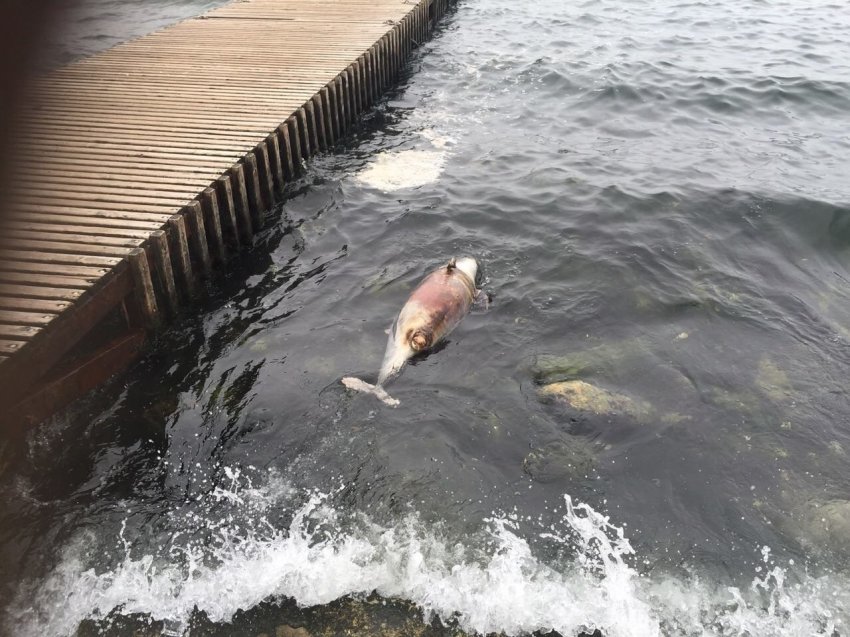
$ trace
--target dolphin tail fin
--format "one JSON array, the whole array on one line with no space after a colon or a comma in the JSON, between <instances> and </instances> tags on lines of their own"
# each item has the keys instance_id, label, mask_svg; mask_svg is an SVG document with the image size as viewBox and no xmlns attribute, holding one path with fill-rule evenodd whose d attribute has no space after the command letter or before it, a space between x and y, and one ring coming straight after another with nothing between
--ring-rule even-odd
<instances>
[{"instance_id":1,"label":"dolphin tail fin","mask_svg":"<svg viewBox=\"0 0 850 637\"><path fill-rule=\"evenodd\" d=\"M394 407L399 405L400 401L391 397L384 389L381 385L373 385L355 377L344 377L341 382L348 388L357 391L373 394L380 400L386 404Z\"/></svg>"}]
</instances>

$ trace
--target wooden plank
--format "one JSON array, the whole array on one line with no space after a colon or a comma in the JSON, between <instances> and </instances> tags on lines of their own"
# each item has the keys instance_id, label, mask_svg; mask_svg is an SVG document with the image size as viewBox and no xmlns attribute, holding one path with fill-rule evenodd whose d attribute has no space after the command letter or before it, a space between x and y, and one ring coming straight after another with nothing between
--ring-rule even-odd
<instances>
[{"instance_id":1,"label":"wooden plank","mask_svg":"<svg viewBox=\"0 0 850 637\"><path fill-rule=\"evenodd\" d=\"M350 127L354 120L354 115L351 105L351 87L345 71L344 70L336 77L340 87L340 99L342 104L343 116L346 127Z\"/></svg>"},{"instance_id":2,"label":"wooden plank","mask_svg":"<svg viewBox=\"0 0 850 637\"><path fill-rule=\"evenodd\" d=\"M256 78L251 79L245 78L241 84L229 87L220 83L210 85L209 78L203 78L195 74L178 77L154 76L131 82L113 83L107 78L88 77L85 82L54 82L48 92L36 93L30 96L37 103L44 106L59 105L62 97L90 99L103 95L107 104L113 98L132 96L152 97L158 100L176 99L184 91L194 89L203 90L211 97L216 97L215 103L210 102L209 107L251 102L260 105L271 105L280 104L317 90L323 80L335 71L322 71L313 67L308 70L314 75L303 82L291 73L278 80L294 86L287 88L270 88L259 94L251 89L256 88ZM351 60L351 56L340 56L335 70L342 67ZM246 99L246 93L256 96L258 100Z\"/></svg>"},{"instance_id":3,"label":"wooden plank","mask_svg":"<svg viewBox=\"0 0 850 637\"><path fill-rule=\"evenodd\" d=\"M308 102L309 113L312 124L314 127L313 143L317 151L324 151L328 148L326 135L324 131L324 117L321 100L321 95L318 91Z\"/></svg>"},{"instance_id":4,"label":"wooden plank","mask_svg":"<svg viewBox=\"0 0 850 637\"><path fill-rule=\"evenodd\" d=\"M23 275L31 275L42 274L54 277L55 275L97 280L109 272L110 267L96 266L92 267L83 265L59 263L20 261L9 258L2 258L0 262L0 280L6 280L15 273L19 273ZM56 287L69 287L56 284Z\"/></svg>"},{"instance_id":5,"label":"wooden plank","mask_svg":"<svg viewBox=\"0 0 850 637\"><path fill-rule=\"evenodd\" d=\"M215 105L200 107L190 110L181 110L181 101L179 95L173 98L148 99L143 95L136 96L128 95L116 96L100 100L95 97L85 99L81 96L40 105L45 112L45 116L60 115L71 116L85 116L88 121L95 121L100 118L124 113L130 122L136 118L144 120L172 117L173 112L173 123L205 123L211 128L220 123L231 126L235 129L248 125L265 127L266 133L273 128L276 120L292 112L295 104L302 103L324 84L320 83L315 87L293 96L286 100L261 103L255 103L247 101L223 100ZM235 119L234 112L246 112L246 120ZM20 152L25 147L18 146L16 150Z\"/></svg>"},{"instance_id":6,"label":"wooden plank","mask_svg":"<svg viewBox=\"0 0 850 637\"><path fill-rule=\"evenodd\" d=\"M38 131L27 135L27 140L35 149L50 148L64 148L85 149L94 151L108 149L122 149L144 151L170 149L201 154L201 151L211 155L226 154L238 154L249 151L256 143L256 137L251 137L244 140L232 137L220 138L197 135L170 135L152 131L141 133L137 131L128 131L118 134L114 132L106 138L90 134L77 134L64 130L56 132L43 128Z\"/></svg>"},{"instance_id":7,"label":"wooden plank","mask_svg":"<svg viewBox=\"0 0 850 637\"><path fill-rule=\"evenodd\" d=\"M98 281L98 295L86 295L77 300L72 311L64 312L21 348L15 358L0 367L0 403L13 404L12 396L16 400L34 383L40 378L100 320L109 312L115 309L129 293L131 284L128 268L123 264ZM34 334L23 334L23 338L30 339ZM16 364L19 355L25 363ZM21 337L5 339L21 341Z\"/></svg>"},{"instance_id":8,"label":"wooden plank","mask_svg":"<svg viewBox=\"0 0 850 637\"><path fill-rule=\"evenodd\" d=\"M364 60L366 80L365 85L366 101L369 106L373 105L376 99L375 91L374 72L374 64L372 51L369 49L364 54Z\"/></svg>"},{"instance_id":9,"label":"wooden plank","mask_svg":"<svg viewBox=\"0 0 850 637\"><path fill-rule=\"evenodd\" d=\"M281 193L285 185L284 168L284 160L282 156L278 136L276 132L269 135L266 140L266 144L269 151L269 158L273 172L274 186Z\"/></svg>"},{"instance_id":10,"label":"wooden plank","mask_svg":"<svg viewBox=\"0 0 850 637\"><path fill-rule=\"evenodd\" d=\"M160 139L135 139L125 138L109 142L54 139L50 141L30 138L27 148L14 151L30 155L48 156L59 155L76 155L106 157L112 156L133 157L157 157L187 159L194 162L196 155L204 160L219 161L223 158L232 161L246 153L256 144L256 140L245 144L229 144L222 142L207 142Z\"/></svg>"},{"instance_id":11,"label":"wooden plank","mask_svg":"<svg viewBox=\"0 0 850 637\"><path fill-rule=\"evenodd\" d=\"M223 230L233 241L237 247L241 245L243 236L245 236L244 229L240 227L237 221L237 212L231 179L229 175L223 175L216 183L216 189L220 206L221 217L223 221ZM252 235L248 227L246 240L250 240Z\"/></svg>"},{"instance_id":12,"label":"wooden plank","mask_svg":"<svg viewBox=\"0 0 850 637\"><path fill-rule=\"evenodd\" d=\"M97 207L71 203L65 204L48 201L34 203L30 202L15 202L10 204L11 213L19 212L74 215L79 216L102 216L116 218L143 219L161 219L163 215L173 214L176 208L172 206L153 206L128 202L120 205L120 210L114 210L112 206Z\"/></svg>"},{"instance_id":13,"label":"wooden plank","mask_svg":"<svg viewBox=\"0 0 850 637\"><path fill-rule=\"evenodd\" d=\"M238 216L249 240L254 231L250 208L250 203L248 195L247 179L242 164L238 164L231 168L231 173L235 190L234 195L237 207Z\"/></svg>"},{"instance_id":14,"label":"wooden plank","mask_svg":"<svg viewBox=\"0 0 850 637\"><path fill-rule=\"evenodd\" d=\"M90 355L67 366L55 371L37 387L25 395L14 395L14 402L9 402L0 417L4 427L21 427L38 423L76 398L93 389L115 374L125 369L140 353L145 340L145 332L138 328L112 340ZM14 342L0 341L0 352L7 351L8 346ZM9 351L14 352L16 348L12 347Z\"/></svg>"},{"instance_id":15,"label":"wooden plank","mask_svg":"<svg viewBox=\"0 0 850 637\"><path fill-rule=\"evenodd\" d=\"M67 202L72 205L100 205L135 203L174 206L179 207L186 204L196 193L197 189L185 187L179 190L157 190L154 185L142 190L131 190L102 183L95 184L67 184L54 181L48 178L35 178L23 174L14 187L14 201L37 202L43 200Z\"/></svg>"},{"instance_id":16,"label":"wooden plank","mask_svg":"<svg viewBox=\"0 0 850 637\"><path fill-rule=\"evenodd\" d=\"M295 176L301 172L303 157L301 148L299 128L299 124L297 120L294 116L290 116L285 123L287 127L290 146L290 150L293 166L293 175L288 178L292 180Z\"/></svg>"},{"instance_id":17,"label":"wooden plank","mask_svg":"<svg viewBox=\"0 0 850 637\"><path fill-rule=\"evenodd\" d=\"M96 110L85 110L86 104L69 99L63 104L42 104L45 113L30 112L22 117L17 138L24 141L33 136L44 138L55 136L69 140L77 138L94 141L127 136L140 137L146 134L169 139L198 139L204 141L222 141L229 140L234 143L249 142L266 132L271 114L259 113L255 116L248 112L246 119L237 119L233 112L224 116L231 124L226 127L212 127L178 119L145 121L144 111L153 109L153 104L139 102L122 117L104 115L100 107L108 105L102 102ZM201 111L181 109L175 115L200 115ZM135 112L140 116L139 122L132 119ZM294 96L285 100L295 100Z\"/></svg>"},{"instance_id":18,"label":"wooden plank","mask_svg":"<svg viewBox=\"0 0 850 637\"><path fill-rule=\"evenodd\" d=\"M324 119L323 125L326 138L326 147L329 148L334 146L336 142L336 136L333 123L330 103L329 98L329 88L326 86L321 89L320 94Z\"/></svg>"},{"instance_id":19,"label":"wooden plank","mask_svg":"<svg viewBox=\"0 0 850 637\"><path fill-rule=\"evenodd\" d=\"M28 341L38 333L41 329L40 327L25 325L11 325L0 323L0 339L7 340L11 340Z\"/></svg>"},{"instance_id":20,"label":"wooden plank","mask_svg":"<svg viewBox=\"0 0 850 637\"><path fill-rule=\"evenodd\" d=\"M405 59L430 31L432 18L444 12L443 0L407 4L401 0L341 0L320 4L298 0L246 0L132 41L54 72L34 82L14 153L14 173L0 235L0 373L0 402L36 385L67 350L109 312L122 308L127 321L156 325L162 307L176 313L179 303L178 283L191 297L197 290L196 275L227 259L229 246L250 243L265 211L311 155L331 148L398 73ZM113 347L105 360L123 360L139 343L131 336ZM92 376L92 367L79 378Z\"/></svg>"},{"instance_id":21,"label":"wooden plank","mask_svg":"<svg viewBox=\"0 0 850 637\"><path fill-rule=\"evenodd\" d=\"M91 119L84 115L76 118L58 113L46 120L42 118L33 118L25 121L19 130L21 139L26 139L33 134L48 132L81 137L85 135L98 137L110 135L121 135L129 133L154 133L158 135L191 138L210 139L246 141L266 133L266 127L252 127L244 125L233 127L212 129L207 126L175 123L171 121L141 122L134 122L125 117Z\"/></svg>"},{"instance_id":22,"label":"wooden plank","mask_svg":"<svg viewBox=\"0 0 850 637\"><path fill-rule=\"evenodd\" d=\"M182 47L172 47L158 52L150 51L134 51L120 60L95 60L85 64L86 73L107 72L120 73L128 68L137 70L140 79L164 75L187 76L208 79L218 70L220 78L225 77L234 83L247 79L257 80L258 74L265 72L268 78L276 80L282 88L309 88L314 80L328 73L338 72L342 62L349 61L378 38L379 34L355 49L345 50L323 48L304 54L277 51L273 48L257 51L255 55L247 54L232 43L228 49L228 57L224 58L212 51L193 50ZM180 61L168 60L169 51L186 56ZM140 70L139 60L147 60L150 64L147 69ZM216 68L212 69L203 63L215 59ZM44 87L36 86L32 93L45 92ZM281 66L288 62L291 66Z\"/></svg>"},{"instance_id":23,"label":"wooden plank","mask_svg":"<svg viewBox=\"0 0 850 637\"><path fill-rule=\"evenodd\" d=\"M336 93L338 115L342 132L346 132L348 130L349 120L346 105L346 98L343 84L341 76L339 75L334 78L333 83Z\"/></svg>"},{"instance_id":24,"label":"wooden plank","mask_svg":"<svg viewBox=\"0 0 850 637\"><path fill-rule=\"evenodd\" d=\"M133 281L134 287L135 300L140 313L146 327L156 327L159 323L159 314L156 300L147 256L144 250L135 247L128 256L128 260Z\"/></svg>"},{"instance_id":25,"label":"wooden plank","mask_svg":"<svg viewBox=\"0 0 850 637\"><path fill-rule=\"evenodd\" d=\"M59 314L71 305L71 301L65 301L38 299L14 297L0 296L0 309L21 311L26 312L37 312L41 314L47 313L52 314Z\"/></svg>"},{"instance_id":26,"label":"wooden plank","mask_svg":"<svg viewBox=\"0 0 850 637\"><path fill-rule=\"evenodd\" d=\"M313 150L311 147L309 125L307 118L305 109L302 107L296 111L296 118L298 122L300 147L302 159L307 160L312 156Z\"/></svg>"},{"instance_id":27,"label":"wooden plank","mask_svg":"<svg viewBox=\"0 0 850 637\"><path fill-rule=\"evenodd\" d=\"M6 247L13 247L17 250L29 250L68 255L87 255L105 257L124 258L129 251L130 247L118 247L92 243L88 244L75 243L72 247L68 242L58 242L15 238L14 242L6 242Z\"/></svg>"},{"instance_id":28,"label":"wooden plank","mask_svg":"<svg viewBox=\"0 0 850 637\"><path fill-rule=\"evenodd\" d=\"M281 151L285 159L284 168L285 179L288 181L294 180L296 173L293 150L290 140L290 131L288 123L284 122L278 129L280 139Z\"/></svg>"},{"instance_id":29,"label":"wooden plank","mask_svg":"<svg viewBox=\"0 0 850 637\"><path fill-rule=\"evenodd\" d=\"M57 274L46 274L26 272L9 271L0 269L0 283L16 283L37 286L56 287L82 289L87 289L90 285L98 280L100 274L93 275L87 278L80 276L64 276ZM16 301L22 303L31 302L36 303L41 301L27 299L17 298ZM45 303L51 303L46 300Z\"/></svg>"},{"instance_id":30,"label":"wooden plank","mask_svg":"<svg viewBox=\"0 0 850 637\"><path fill-rule=\"evenodd\" d=\"M0 325L11 326L33 326L38 327L46 325L56 318L57 314L42 312L30 312L4 309L0 309Z\"/></svg>"},{"instance_id":31,"label":"wooden plank","mask_svg":"<svg viewBox=\"0 0 850 637\"><path fill-rule=\"evenodd\" d=\"M143 146L127 148L104 146L88 147L66 146L57 146L41 148L34 145L12 151L21 156L38 158L49 153L50 157L83 158L101 157L114 162L137 162L158 163L185 162L192 165L204 164L209 166L218 165L224 162L232 163L239 160L243 154L235 151L220 151L207 149L179 148L170 149L165 147Z\"/></svg>"},{"instance_id":32,"label":"wooden plank","mask_svg":"<svg viewBox=\"0 0 850 637\"><path fill-rule=\"evenodd\" d=\"M122 153L118 151L103 152L77 151L57 148L51 151L25 148L13 151L18 161L43 165L47 163L56 164L68 164L74 166L92 165L116 169L145 167L162 171L164 166L175 172L197 172L205 175L214 174L224 165L234 162L238 155L213 157L208 157L201 155L183 155L172 153L153 152L149 153Z\"/></svg>"},{"instance_id":33,"label":"wooden plank","mask_svg":"<svg viewBox=\"0 0 850 637\"><path fill-rule=\"evenodd\" d=\"M7 258L11 262L29 261L44 264L60 264L70 266L99 266L103 268L109 268L118 264L122 259L117 257L57 253L40 251L34 248L29 250L6 249L3 253L3 259L0 263L0 267L5 267Z\"/></svg>"},{"instance_id":34,"label":"wooden plank","mask_svg":"<svg viewBox=\"0 0 850 637\"><path fill-rule=\"evenodd\" d=\"M283 51L280 47L275 48L277 43L251 43L251 49L244 48L239 41L220 42L216 45L176 42L165 43L161 42L151 46L124 49L122 59L117 61L100 61L92 64L87 68L116 66L137 65L139 60L149 60L152 69L158 69L162 66L185 69L192 64L197 64L211 58L220 62L220 70L227 71L234 67L249 74L260 68L265 68L271 71L277 70L281 75L298 77L299 67L282 69L271 64L287 61L301 64L302 68L308 68L311 61L315 63L319 70L334 70L334 65L323 66L322 59L331 62L343 59L377 39L374 35L358 38L358 48L345 51L331 47L323 47L313 42L299 41L311 47L311 52L300 54ZM221 58L221 47L227 45L228 58ZM183 65L172 60L175 55L184 56ZM299 39L289 32L290 44L297 44ZM300 74L306 80L310 80L310 75ZM317 53L322 55L318 58Z\"/></svg>"},{"instance_id":35,"label":"wooden plank","mask_svg":"<svg viewBox=\"0 0 850 637\"><path fill-rule=\"evenodd\" d=\"M8 339L0 339L0 353L5 355L10 356L17 353L25 343L21 341L17 340L13 341Z\"/></svg>"},{"instance_id":36,"label":"wooden plank","mask_svg":"<svg viewBox=\"0 0 850 637\"><path fill-rule=\"evenodd\" d=\"M366 110L369 106L368 95L368 72L365 52L358 56L354 64L357 77L358 99L361 108L361 112Z\"/></svg>"},{"instance_id":37,"label":"wooden plank","mask_svg":"<svg viewBox=\"0 0 850 637\"><path fill-rule=\"evenodd\" d=\"M353 64L349 64L341 73L344 81L348 88L348 102L350 111L352 114L352 120L356 119L360 112L359 102L357 98L359 89Z\"/></svg>"},{"instance_id":38,"label":"wooden plank","mask_svg":"<svg viewBox=\"0 0 850 637\"><path fill-rule=\"evenodd\" d=\"M271 164L270 155L265 141L262 141L253 152L257 163L259 180L264 202L266 208L270 208L274 203L276 197L273 177L271 169Z\"/></svg>"},{"instance_id":39,"label":"wooden plank","mask_svg":"<svg viewBox=\"0 0 850 637\"><path fill-rule=\"evenodd\" d=\"M67 160L60 159L55 162L49 156L37 162L17 162L14 168L16 178L25 179L33 178L37 179L42 175L58 183L61 179L72 180L72 183L82 183L91 182L109 185L117 184L121 185L128 184L127 188L144 189L150 183L174 186L181 189L188 187L207 187L215 177L208 176L215 173L209 170L183 173L178 171L174 166L140 165L136 166L126 165L117 168L91 161L85 164L67 163Z\"/></svg>"},{"instance_id":40,"label":"wooden plank","mask_svg":"<svg viewBox=\"0 0 850 637\"><path fill-rule=\"evenodd\" d=\"M137 247L147 238L147 234L134 233L135 236L128 237L124 236L114 236L73 233L76 229L68 226L63 227L69 232L50 232L48 228L37 230L16 228L10 223L4 226L5 230L4 235L9 238L15 239L11 244L20 246L18 239L30 241L34 240L65 244L78 244L115 247L121 247L129 249ZM76 251L76 247L65 246L69 249Z\"/></svg>"},{"instance_id":41,"label":"wooden plank","mask_svg":"<svg viewBox=\"0 0 850 637\"><path fill-rule=\"evenodd\" d=\"M200 264L201 273L208 276L212 269L212 265L202 208L198 201L194 201L183 210L183 215L187 222L187 226L190 249L196 262Z\"/></svg>"},{"instance_id":42,"label":"wooden plank","mask_svg":"<svg viewBox=\"0 0 850 637\"><path fill-rule=\"evenodd\" d=\"M160 293L164 298L165 304L172 314L176 314L179 307L179 301L173 271L172 259L166 231L159 230L151 233L149 252L152 257Z\"/></svg>"},{"instance_id":43,"label":"wooden plank","mask_svg":"<svg viewBox=\"0 0 850 637\"><path fill-rule=\"evenodd\" d=\"M316 83L321 83L345 64L337 63L334 71L329 71L307 65L301 72L283 71L277 72L273 69L257 69L250 71L220 64L220 60L187 60L183 66L176 67L151 55L137 56L155 67L154 72L146 72L135 81L113 85L105 84L97 85L98 75L121 73L120 65L109 64L88 70L88 80L76 82L65 87L55 82L48 88L31 92L28 97L35 108L46 110L60 110L64 107L85 104L97 107L97 95L102 94L106 99L104 106L129 97L138 97L136 107L141 108L159 105L166 101L175 101L180 94L196 89L226 101L201 99L193 102L190 109L185 103L179 110L185 112L210 112L238 102L249 105L256 96L256 104L270 105L275 103L293 108L297 99L305 94L316 90ZM228 71L244 74L233 90L219 88ZM273 80L277 85L264 92L253 90L261 80ZM24 115L24 122L34 122L33 112ZM215 70L205 65L211 62L216 64ZM67 98L68 104L62 104L62 98ZM144 94L144 87L148 86L148 95ZM252 111L260 115L260 109L256 108ZM304 73L311 73L312 77L304 77ZM235 121L234 113L227 116ZM276 63L280 64L286 61L278 59Z\"/></svg>"},{"instance_id":44,"label":"wooden plank","mask_svg":"<svg viewBox=\"0 0 850 637\"><path fill-rule=\"evenodd\" d=\"M153 105L139 104L132 108L107 105L102 104L97 107L80 104L68 103L61 108L45 109L41 117L48 117L57 121L70 120L77 125L100 121L111 121L120 119L130 125L153 126L163 122L163 116L167 115L169 124L173 126L182 126L210 128L217 124L241 131L256 128L264 132L274 127L278 118L266 113L247 112L239 118L229 115L191 111L179 111L168 113ZM29 121L37 123L38 119L25 119L25 123Z\"/></svg>"},{"instance_id":45,"label":"wooden plank","mask_svg":"<svg viewBox=\"0 0 850 637\"><path fill-rule=\"evenodd\" d=\"M5 283L0 283L0 296L6 296L12 298L28 298L52 300L57 300L74 301L84 294L87 288L78 289Z\"/></svg>"},{"instance_id":46,"label":"wooden plank","mask_svg":"<svg viewBox=\"0 0 850 637\"><path fill-rule=\"evenodd\" d=\"M355 60L348 68L353 86L354 107L357 114L362 113L365 109L365 105L362 100L361 74L360 73L359 61Z\"/></svg>"},{"instance_id":47,"label":"wooden plank","mask_svg":"<svg viewBox=\"0 0 850 637\"><path fill-rule=\"evenodd\" d=\"M169 248L173 261L174 269L179 272L184 288L189 296L193 296L197 289L194 271L190 258L188 237L183 216L176 215L169 220L167 233L169 240Z\"/></svg>"},{"instance_id":48,"label":"wooden plank","mask_svg":"<svg viewBox=\"0 0 850 637\"><path fill-rule=\"evenodd\" d=\"M146 215L141 218L127 213L104 211L98 211L93 214L80 215L40 212L26 212L10 210L7 214L7 223L19 222L32 224L59 225L72 224L82 232L86 228L98 229L103 228L119 228L149 230L160 228L173 215Z\"/></svg>"},{"instance_id":49,"label":"wooden plank","mask_svg":"<svg viewBox=\"0 0 850 637\"><path fill-rule=\"evenodd\" d=\"M14 219L5 221L0 227L7 236L14 236L13 233L17 231L28 231L44 238L52 237L56 238L77 235L86 235L100 237L110 237L144 239L151 235L149 230L160 226L152 224L150 229L138 229L117 227L89 226L82 226L71 223L42 223L31 221L19 221Z\"/></svg>"},{"instance_id":50,"label":"wooden plank","mask_svg":"<svg viewBox=\"0 0 850 637\"><path fill-rule=\"evenodd\" d=\"M221 217L216 190L212 188L207 188L201 194L201 200L200 200L205 226L207 230L209 243L212 247L216 259L221 263L227 261L227 248L225 244L222 230Z\"/></svg>"},{"instance_id":51,"label":"wooden plank","mask_svg":"<svg viewBox=\"0 0 850 637\"><path fill-rule=\"evenodd\" d=\"M126 201L128 197L138 200L135 196L134 190L143 191L143 197L187 201L195 194L203 182L192 185L177 185L164 183L156 179L129 181L107 181L89 176L76 176L72 174L58 174L36 173L31 171L18 176L14 187L16 192L37 193L49 192L60 193L65 196L69 193L83 193L87 194L100 193L110 195L123 195L119 202Z\"/></svg>"},{"instance_id":52,"label":"wooden plank","mask_svg":"<svg viewBox=\"0 0 850 637\"><path fill-rule=\"evenodd\" d=\"M266 206L260 184L260 176L256 158L253 153L249 153L244 159L245 175L253 227L260 228L260 221L262 212L266 209Z\"/></svg>"},{"instance_id":53,"label":"wooden plank","mask_svg":"<svg viewBox=\"0 0 850 637\"><path fill-rule=\"evenodd\" d=\"M310 146L312 149L313 154L318 153L321 147L320 146L318 134L318 121L315 106L312 100L308 100L302 108L304 110L307 122L307 129L309 134Z\"/></svg>"}]
</instances>

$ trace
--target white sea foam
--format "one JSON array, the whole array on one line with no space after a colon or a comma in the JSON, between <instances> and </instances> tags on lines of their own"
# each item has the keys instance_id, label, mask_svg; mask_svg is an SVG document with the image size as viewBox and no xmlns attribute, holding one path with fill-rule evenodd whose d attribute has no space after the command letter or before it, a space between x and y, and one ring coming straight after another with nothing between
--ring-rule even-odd
<instances>
[{"instance_id":1,"label":"white sea foam","mask_svg":"<svg viewBox=\"0 0 850 637\"><path fill-rule=\"evenodd\" d=\"M32 596L20 601L8 620L16 635L71 635L82 619L103 617L117 607L124 613L144 613L179 627L197 607L215 622L228 621L238 609L249 609L265 599L286 596L305 606L324 604L348 594L378 594L414 601L428 617L455 619L464 630L516 634L555 629L567 636L599 626L608 637L667 635L828 635L847 626L850 591L846 577L804 578L793 586L786 581L788 574L765 555L765 568L747 589L714 587L694 578L686 582L669 577L643 578L627 563L634 551L620 528L585 504L574 504L567 495L562 519L531 537L523 537L517 518L502 514L488 521L484 536L456 542L411 514L392 526L378 525L363 516L341 516L325 495L314 494L298 507L286 528L276 530L263 515L280 505L268 490L240 487L236 472L232 486L209 497L218 504L233 505L235 514L206 524L214 529L214 542L182 543L177 536L156 555L133 556L128 542L124 558L104 573L86 566L83 548L91 538L81 538L67 549L59 565ZM576 557L564 566L543 562L532 548L536 541L558 546ZM246 527L243 516L255 516Z\"/></svg>"},{"instance_id":2,"label":"white sea foam","mask_svg":"<svg viewBox=\"0 0 850 637\"><path fill-rule=\"evenodd\" d=\"M376 154L369 164L356 175L356 179L364 185L387 192L419 187L436 182L443 172L451 147L456 144L456 140L444 132L431 127L434 123L429 120L428 125L418 130L419 138L428 143L429 147L394 151L386 151ZM429 119L434 120L433 113L429 113Z\"/></svg>"},{"instance_id":3,"label":"white sea foam","mask_svg":"<svg viewBox=\"0 0 850 637\"><path fill-rule=\"evenodd\" d=\"M419 187L435 182L439 179L446 161L446 153L439 150L421 150L411 149L392 152L387 151L377 154L368 166L357 174L357 180L366 185L386 192Z\"/></svg>"}]
</instances>

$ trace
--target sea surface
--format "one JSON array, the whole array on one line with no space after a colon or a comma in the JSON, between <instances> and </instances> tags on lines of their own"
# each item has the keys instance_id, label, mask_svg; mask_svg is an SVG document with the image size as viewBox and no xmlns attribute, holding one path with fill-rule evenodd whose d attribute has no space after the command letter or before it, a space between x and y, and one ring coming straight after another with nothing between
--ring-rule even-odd
<instances>
[{"instance_id":1,"label":"sea surface","mask_svg":"<svg viewBox=\"0 0 850 637\"><path fill-rule=\"evenodd\" d=\"M599 628L607 636L850 636L850 13L845 3L816 1L461 0L416 53L397 84L336 149L311 160L252 247L211 284L206 300L159 336L132 370L0 452L0 632L9 635L273 635L301 625L312 634L448 635L455 631L517 635L554 630L567 637ZM401 403L396 409L340 385L344 375L375 381L392 320L419 279L454 255L479 258L488 305L477 306L438 350L410 364L386 389ZM64 50L66 59L136 34L139 3L93 2L90 22ZM196 2L144 4L146 19L157 25L213 6Z\"/></svg>"}]
</instances>

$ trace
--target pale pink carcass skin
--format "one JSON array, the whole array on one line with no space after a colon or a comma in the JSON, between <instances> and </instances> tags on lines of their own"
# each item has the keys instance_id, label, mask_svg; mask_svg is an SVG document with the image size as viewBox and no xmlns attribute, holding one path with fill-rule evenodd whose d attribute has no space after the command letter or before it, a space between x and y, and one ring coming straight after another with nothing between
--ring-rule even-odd
<instances>
[{"instance_id":1,"label":"pale pink carcass skin","mask_svg":"<svg viewBox=\"0 0 850 637\"><path fill-rule=\"evenodd\" d=\"M426 351L448 335L468 312L478 292L475 287L478 265L474 258L465 257L451 260L448 264L429 274L413 292L401 310L391 330L377 383L379 387L398 373L409 359L418 353Z\"/></svg>"}]
</instances>

